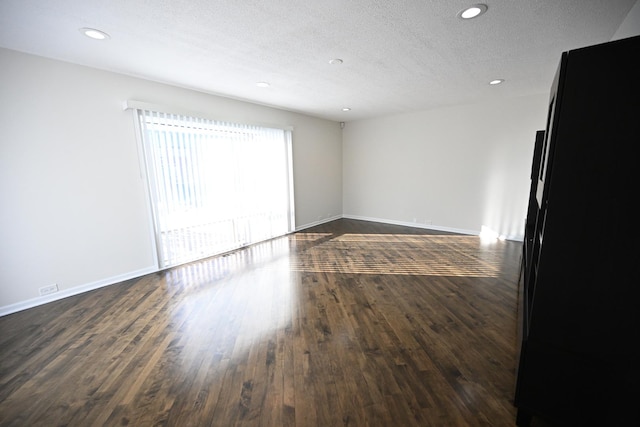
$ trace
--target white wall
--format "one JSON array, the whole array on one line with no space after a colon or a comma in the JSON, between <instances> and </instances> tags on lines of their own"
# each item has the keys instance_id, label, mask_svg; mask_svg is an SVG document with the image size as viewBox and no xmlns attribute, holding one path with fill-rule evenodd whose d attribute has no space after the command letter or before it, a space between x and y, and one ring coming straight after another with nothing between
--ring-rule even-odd
<instances>
[{"instance_id":1,"label":"white wall","mask_svg":"<svg viewBox=\"0 0 640 427\"><path fill-rule=\"evenodd\" d=\"M482 104L452 107L347 123L343 132L343 207L345 217L377 220L475 234L483 231L483 226L510 239L521 240L523 236L535 132L545 128L548 93Z\"/></svg>"},{"instance_id":2,"label":"white wall","mask_svg":"<svg viewBox=\"0 0 640 427\"><path fill-rule=\"evenodd\" d=\"M634 5L627 15L622 23L612 38L612 40L616 40L640 35L640 0L638 0Z\"/></svg>"},{"instance_id":3,"label":"white wall","mask_svg":"<svg viewBox=\"0 0 640 427\"><path fill-rule=\"evenodd\" d=\"M241 122L264 123L294 126L293 148L296 224L297 228L342 215L342 159L341 130L338 123L257 105L7 50L0 48L0 315L26 308L60 297L134 277L154 270L155 261L143 180L140 174L132 113L122 110L122 102L130 99L202 112L210 116ZM38 297L38 288L56 283L61 292L46 298Z\"/></svg>"}]
</instances>

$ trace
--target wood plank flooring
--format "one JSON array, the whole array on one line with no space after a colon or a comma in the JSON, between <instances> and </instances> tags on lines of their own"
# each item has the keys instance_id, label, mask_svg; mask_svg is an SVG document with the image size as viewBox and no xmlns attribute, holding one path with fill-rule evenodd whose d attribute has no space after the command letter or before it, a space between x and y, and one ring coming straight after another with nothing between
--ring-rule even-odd
<instances>
[{"instance_id":1,"label":"wood plank flooring","mask_svg":"<svg viewBox=\"0 0 640 427\"><path fill-rule=\"evenodd\" d=\"M517 284L522 244L508 241L481 242L478 237L342 219L228 254L124 282L0 318L0 426L351 426L514 426L516 412L512 404L516 358Z\"/></svg>"}]
</instances>

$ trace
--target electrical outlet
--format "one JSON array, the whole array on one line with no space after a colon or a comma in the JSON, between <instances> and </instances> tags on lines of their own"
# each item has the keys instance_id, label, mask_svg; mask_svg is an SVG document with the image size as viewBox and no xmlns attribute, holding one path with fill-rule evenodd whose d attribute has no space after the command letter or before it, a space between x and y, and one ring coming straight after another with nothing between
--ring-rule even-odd
<instances>
[{"instance_id":1,"label":"electrical outlet","mask_svg":"<svg viewBox=\"0 0 640 427\"><path fill-rule=\"evenodd\" d=\"M58 285L56 284L51 284L53 285L46 286L39 288L39 295L42 296L57 292L58 292Z\"/></svg>"}]
</instances>

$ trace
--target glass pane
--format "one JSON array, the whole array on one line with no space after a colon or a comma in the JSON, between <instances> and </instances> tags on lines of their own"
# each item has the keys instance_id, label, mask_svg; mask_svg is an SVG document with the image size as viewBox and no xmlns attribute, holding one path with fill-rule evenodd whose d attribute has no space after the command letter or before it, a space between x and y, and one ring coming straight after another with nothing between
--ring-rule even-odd
<instances>
[{"instance_id":1,"label":"glass pane","mask_svg":"<svg viewBox=\"0 0 640 427\"><path fill-rule=\"evenodd\" d=\"M156 230L160 264L164 268L217 254L288 233L292 230L292 195L290 191L291 169L289 164L290 136L286 130L209 121L195 118L146 111L140 114Z\"/></svg>"}]
</instances>

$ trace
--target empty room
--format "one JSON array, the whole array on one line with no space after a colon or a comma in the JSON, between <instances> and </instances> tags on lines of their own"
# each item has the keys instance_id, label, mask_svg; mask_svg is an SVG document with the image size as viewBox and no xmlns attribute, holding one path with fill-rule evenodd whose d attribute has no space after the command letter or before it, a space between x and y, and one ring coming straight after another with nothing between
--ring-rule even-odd
<instances>
[{"instance_id":1,"label":"empty room","mask_svg":"<svg viewBox=\"0 0 640 427\"><path fill-rule=\"evenodd\" d=\"M640 48L640 0L494 1L254 0L248 1L0 0L0 426L373 426L635 426L640 395L639 351L633 343L640 325L635 303L640 297L631 268L640 255L632 237L638 177L635 171L640 92L637 59Z\"/></svg>"}]
</instances>

